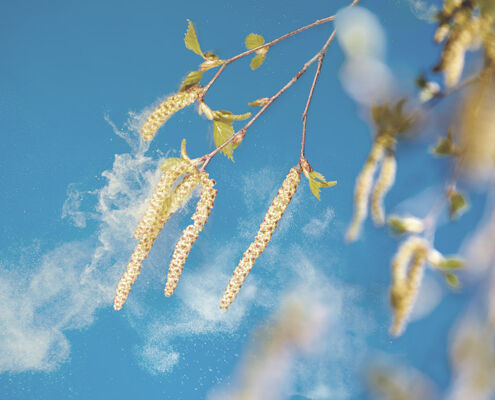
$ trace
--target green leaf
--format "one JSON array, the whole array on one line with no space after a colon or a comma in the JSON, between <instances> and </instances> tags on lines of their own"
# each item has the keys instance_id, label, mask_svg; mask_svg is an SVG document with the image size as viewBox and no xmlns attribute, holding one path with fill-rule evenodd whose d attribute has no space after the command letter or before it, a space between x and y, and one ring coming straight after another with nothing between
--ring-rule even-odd
<instances>
[{"instance_id":1,"label":"green leaf","mask_svg":"<svg viewBox=\"0 0 495 400\"><path fill-rule=\"evenodd\" d=\"M453 288L457 288L456 289L460 287L460 282L458 278L455 274L451 273L445 273L444 276L448 285Z\"/></svg>"},{"instance_id":2,"label":"green leaf","mask_svg":"<svg viewBox=\"0 0 495 400\"><path fill-rule=\"evenodd\" d=\"M216 147L219 147L234 135L234 130L232 125L232 121L227 121L218 119L220 120L214 120L214 140ZM233 161L233 150L236 148L238 144L230 143L221 150L227 157Z\"/></svg>"},{"instance_id":3,"label":"green leaf","mask_svg":"<svg viewBox=\"0 0 495 400\"><path fill-rule=\"evenodd\" d=\"M250 50L258 47L263 45L265 42L263 36L257 34L251 33L246 37L245 42L246 48Z\"/></svg>"},{"instance_id":4,"label":"green leaf","mask_svg":"<svg viewBox=\"0 0 495 400\"><path fill-rule=\"evenodd\" d=\"M439 263L438 267L442 269L452 270L453 269L459 269L463 268L465 265L465 261L459 258L446 258L446 259Z\"/></svg>"},{"instance_id":5,"label":"green leaf","mask_svg":"<svg viewBox=\"0 0 495 400\"><path fill-rule=\"evenodd\" d=\"M322 174L313 170L305 174L308 179L310 189L314 196L320 201L320 192L321 188L331 187L337 184L337 181L333 181L327 182Z\"/></svg>"},{"instance_id":6,"label":"green leaf","mask_svg":"<svg viewBox=\"0 0 495 400\"><path fill-rule=\"evenodd\" d=\"M215 119L222 120L225 122L230 121L230 122L236 120L236 121L248 119L251 115L251 113L249 112L244 114L238 115L236 115L229 111L223 110L218 110L214 112L215 114Z\"/></svg>"},{"instance_id":7,"label":"green leaf","mask_svg":"<svg viewBox=\"0 0 495 400\"><path fill-rule=\"evenodd\" d=\"M456 218L466 211L468 207L468 203L464 196L460 192L452 191L449 195L449 213L451 220Z\"/></svg>"},{"instance_id":8,"label":"green leaf","mask_svg":"<svg viewBox=\"0 0 495 400\"><path fill-rule=\"evenodd\" d=\"M165 171L171 168L178 163L182 161L181 158L168 158L161 164L160 169L164 170Z\"/></svg>"},{"instance_id":9,"label":"green leaf","mask_svg":"<svg viewBox=\"0 0 495 400\"><path fill-rule=\"evenodd\" d=\"M186 48L187 48L192 51L204 58L205 58L205 56L202 51L200 47L194 27L193 23L189 20L188 19L189 26L188 24L188 29L184 39Z\"/></svg>"},{"instance_id":10,"label":"green leaf","mask_svg":"<svg viewBox=\"0 0 495 400\"><path fill-rule=\"evenodd\" d=\"M250 66L252 70L254 70L260 67L263 63L265 59L266 54L257 54L251 61Z\"/></svg>"},{"instance_id":11,"label":"green leaf","mask_svg":"<svg viewBox=\"0 0 495 400\"><path fill-rule=\"evenodd\" d=\"M193 86L197 84L201 81L203 75L203 71L193 71L188 74L184 79L181 84L179 91L184 91Z\"/></svg>"}]
</instances>

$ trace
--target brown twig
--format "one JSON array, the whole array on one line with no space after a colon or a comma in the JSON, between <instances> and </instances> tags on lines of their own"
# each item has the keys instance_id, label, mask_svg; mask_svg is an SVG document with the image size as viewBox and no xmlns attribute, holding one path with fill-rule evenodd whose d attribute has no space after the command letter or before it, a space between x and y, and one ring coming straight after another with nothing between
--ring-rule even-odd
<instances>
[{"instance_id":1,"label":"brown twig","mask_svg":"<svg viewBox=\"0 0 495 400\"><path fill-rule=\"evenodd\" d=\"M245 126L226 141L211 152L201 157L200 160L203 164L200 170L204 170L212 158L228 145L236 140L242 141L247 131L252 124L267 110L269 106L300 78L315 61L322 59L320 55L324 54L335 36L335 30L334 30L322 48L309 60L302 67L277 93L270 97L266 104L247 122Z\"/></svg>"},{"instance_id":2,"label":"brown twig","mask_svg":"<svg viewBox=\"0 0 495 400\"><path fill-rule=\"evenodd\" d=\"M301 159L305 158L304 157L305 145L306 133L307 115L308 111L312 98L316 84L318 78L320 74L324 58L327 50L330 44L333 40L337 31L334 29L328 40L320 51L318 57L318 65L314 77L310 91L308 97L304 111L302 115L302 128L301 151Z\"/></svg>"},{"instance_id":3,"label":"brown twig","mask_svg":"<svg viewBox=\"0 0 495 400\"><path fill-rule=\"evenodd\" d=\"M322 24L328 22L333 21L337 15L333 15L317 20L316 21L308 25L299 28L281 36L269 42L257 47L243 52L239 54L224 61L220 68L209 82L205 86L202 94L198 100L203 101L205 95L213 84L218 78L229 64L235 61L248 55L258 51L264 48L269 48L274 45L283 40L306 30ZM361 0L353 0L351 4L347 7L352 7L357 4Z\"/></svg>"}]
</instances>

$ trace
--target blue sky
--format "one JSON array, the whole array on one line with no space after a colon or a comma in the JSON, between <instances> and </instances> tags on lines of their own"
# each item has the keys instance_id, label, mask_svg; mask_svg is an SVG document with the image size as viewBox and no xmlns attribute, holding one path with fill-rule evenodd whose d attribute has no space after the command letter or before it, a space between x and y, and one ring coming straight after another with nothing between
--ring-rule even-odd
<instances>
[{"instance_id":1,"label":"blue sky","mask_svg":"<svg viewBox=\"0 0 495 400\"><path fill-rule=\"evenodd\" d=\"M177 90L182 78L201 61L183 45L188 18L194 22L202 47L226 59L244 50L244 37L254 31L269 40L339 10L347 1L312 1L309 6L296 1L184 2L113 0L93 1L11 2L2 6L0 44L0 126L4 145L0 147L2 224L0 230L0 390L2 399L184 399L223 399L239 387L252 332L275 318L280 307L298 297L307 308L307 331L317 326L318 335L281 362L289 367L285 377L279 377L280 399L366 399L362 366L379 353L423 371L443 391L449 387L448 334L476 288L470 280L460 293L454 293L431 271L425 275L424 317L411 323L403 336L393 340L388 334L390 311L388 307L389 263L399 241L367 222L360 242L346 245L343 236L351 216L354 183L372 143L365 108L350 97L341 81L346 56L336 40L328 51L308 117L307 157L314 168L339 185L323 191L320 203L312 196L305 178L271 242L255 266L235 303L226 313L218 309L220 297L240 256L254 237L265 211L289 169L298 162L302 114L314 71L314 66L250 128L242 145L234 152L235 163L220 155L207 166L219 192L212 215L187 261L178 289L171 299L162 295L171 250L193 211L193 201L171 219L158 239L122 312L112 308L115 287L135 244L132 233L157 176L156 168L165 157L177 155L182 137L187 139L189 156L198 157L214 148L211 125L191 107L170 118L149 146L139 140L138 130L151 106ZM246 103L275 93L322 45L333 28L328 23L287 40L270 49L265 65L251 72L248 58L230 65L206 97L212 109L227 109L239 114L249 111ZM431 42L434 26L427 23L421 3L395 0L361 1L377 17L386 36L386 51L379 60L389 69L395 92L414 95L414 77L437 62L440 49ZM386 201L387 210L425 215L448 173L446 161L432 158L426 151L434 141L434 128L419 140L398 146L398 178ZM470 212L454 223L441 222L436 239L437 248L447 254L457 253L467 232L474 229L483 213L485 194L474 190ZM449 113L448 103L438 112Z\"/></svg>"}]
</instances>

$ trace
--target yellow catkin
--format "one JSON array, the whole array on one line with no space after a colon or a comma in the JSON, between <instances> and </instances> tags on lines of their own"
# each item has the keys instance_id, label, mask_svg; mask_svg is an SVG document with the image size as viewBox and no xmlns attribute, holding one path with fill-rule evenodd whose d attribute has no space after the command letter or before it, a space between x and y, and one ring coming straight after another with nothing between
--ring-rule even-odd
<instances>
[{"instance_id":1,"label":"yellow catkin","mask_svg":"<svg viewBox=\"0 0 495 400\"><path fill-rule=\"evenodd\" d=\"M158 106L153 111L145 122L141 130L141 135L144 140L152 140L159 129L171 115L196 101L203 89L201 85L196 85L186 90L179 92L169 97Z\"/></svg>"},{"instance_id":2,"label":"yellow catkin","mask_svg":"<svg viewBox=\"0 0 495 400\"><path fill-rule=\"evenodd\" d=\"M256 260L265 249L278 223L290 202L297 189L300 179L300 171L295 167L290 170L277 194L267 212L261 224L255 239L244 253L242 258L239 262L229 283L222 297L220 307L222 309L228 309L240 290L243 283L253 266Z\"/></svg>"},{"instance_id":3,"label":"yellow catkin","mask_svg":"<svg viewBox=\"0 0 495 400\"><path fill-rule=\"evenodd\" d=\"M153 220L144 226L140 239L132 255L125 272L118 283L114 303L114 309L119 310L122 308L129 295L131 287L134 283L139 275L143 260L147 257L154 243L165 223L169 218L171 214L177 210L189 197L194 189L199 183L199 176L196 172L192 171L193 173L185 177L183 180L175 189L172 196L167 195L168 203L160 208L157 206ZM171 176L176 176L174 172ZM170 172L171 169L166 172Z\"/></svg>"},{"instance_id":4,"label":"yellow catkin","mask_svg":"<svg viewBox=\"0 0 495 400\"><path fill-rule=\"evenodd\" d=\"M200 177L202 188L200 200L198 202L195 212L191 218L194 222L185 229L175 247L169 266L166 285L164 292L167 297L171 296L176 288L186 260L191 250L194 243L198 237L199 233L205 225L213 207L217 191L213 187L215 183L214 180L210 179L206 172L202 172Z\"/></svg>"},{"instance_id":5,"label":"yellow catkin","mask_svg":"<svg viewBox=\"0 0 495 400\"><path fill-rule=\"evenodd\" d=\"M187 173L191 173L195 174L197 170L191 163L185 160L181 160L168 169L163 172L151 198L150 203L145 213L137 225L134 236L137 239L141 238L146 230L153 226L158 216L163 209L170 195L172 187L177 179L182 175Z\"/></svg>"},{"instance_id":6,"label":"yellow catkin","mask_svg":"<svg viewBox=\"0 0 495 400\"><path fill-rule=\"evenodd\" d=\"M376 225L380 226L385 223L384 198L394 183L395 179L397 165L394 153L392 151L388 151L383 161L379 175L374 187L371 200L371 215Z\"/></svg>"},{"instance_id":7,"label":"yellow catkin","mask_svg":"<svg viewBox=\"0 0 495 400\"><path fill-rule=\"evenodd\" d=\"M365 220L367 215L369 198L373 182L373 178L378 164L383 157L385 150L385 146L382 141L377 139L374 143L367 160L361 172L356 180L354 198L354 215L346 235L346 240L350 242L355 241L359 235L363 221Z\"/></svg>"},{"instance_id":8,"label":"yellow catkin","mask_svg":"<svg viewBox=\"0 0 495 400\"><path fill-rule=\"evenodd\" d=\"M424 270L424 264L426 260L428 252L428 247L425 241L417 236L413 236L401 245L396 254L392 262L392 285L390 294L391 304L394 311L394 316L392 326L390 331L392 335L397 336L401 334L414 305L419 289L421 283Z\"/></svg>"}]
</instances>

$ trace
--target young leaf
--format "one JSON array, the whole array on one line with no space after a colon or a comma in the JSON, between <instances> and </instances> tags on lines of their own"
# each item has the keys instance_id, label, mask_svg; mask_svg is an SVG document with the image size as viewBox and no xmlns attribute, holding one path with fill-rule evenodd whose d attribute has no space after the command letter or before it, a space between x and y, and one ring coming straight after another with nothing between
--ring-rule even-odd
<instances>
[{"instance_id":1,"label":"young leaf","mask_svg":"<svg viewBox=\"0 0 495 400\"><path fill-rule=\"evenodd\" d=\"M246 37L245 42L246 48L250 50L258 47L264 44L265 42L263 36L257 34L251 33Z\"/></svg>"},{"instance_id":2,"label":"young leaf","mask_svg":"<svg viewBox=\"0 0 495 400\"><path fill-rule=\"evenodd\" d=\"M253 107L260 107L265 105L269 102L270 98L266 97L262 98L261 98L247 104L250 106Z\"/></svg>"},{"instance_id":3,"label":"young leaf","mask_svg":"<svg viewBox=\"0 0 495 400\"><path fill-rule=\"evenodd\" d=\"M322 174L313 170L304 175L308 178L310 189L314 196L320 201L320 192L321 188L331 187L337 184L337 181L333 181L327 182Z\"/></svg>"},{"instance_id":4,"label":"young leaf","mask_svg":"<svg viewBox=\"0 0 495 400\"><path fill-rule=\"evenodd\" d=\"M181 158L168 158L161 164L160 169L164 170L165 171L171 168L179 162L181 161Z\"/></svg>"},{"instance_id":5,"label":"young leaf","mask_svg":"<svg viewBox=\"0 0 495 400\"><path fill-rule=\"evenodd\" d=\"M232 125L232 121L228 121L217 119L219 120L214 120L214 141L216 146L219 147L234 135L234 130ZM233 150L239 145L233 142L226 146L221 150L227 157L233 161Z\"/></svg>"},{"instance_id":6,"label":"young leaf","mask_svg":"<svg viewBox=\"0 0 495 400\"><path fill-rule=\"evenodd\" d=\"M251 61L250 66L252 70L254 70L260 67L263 63L265 59L266 54L257 54Z\"/></svg>"},{"instance_id":7,"label":"young leaf","mask_svg":"<svg viewBox=\"0 0 495 400\"><path fill-rule=\"evenodd\" d=\"M457 288L456 289L460 287L460 282L458 278L455 274L451 273L445 273L444 276L448 285L453 288Z\"/></svg>"},{"instance_id":8,"label":"young leaf","mask_svg":"<svg viewBox=\"0 0 495 400\"><path fill-rule=\"evenodd\" d=\"M210 69L218 66L223 64L224 62L224 60L214 59L210 60L210 59L205 60L200 66L201 71L206 71Z\"/></svg>"},{"instance_id":9,"label":"young leaf","mask_svg":"<svg viewBox=\"0 0 495 400\"><path fill-rule=\"evenodd\" d=\"M202 51L200 47L194 27L193 23L189 20L188 21L188 29L184 39L186 47L187 48L192 51L204 58L205 58L205 56Z\"/></svg>"},{"instance_id":10,"label":"young leaf","mask_svg":"<svg viewBox=\"0 0 495 400\"><path fill-rule=\"evenodd\" d=\"M248 119L251 115L250 112L244 114L238 115L236 115L229 111L223 110L218 110L214 112L215 116L215 119L221 120L226 121L224 122L231 121L229 122L236 120L236 121Z\"/></svg>"},{"instance_id":11,"label":"young leaf","mask_svg":"<svg viewBox=\"0 0 495 400\"><path fill-rule=\"evenodd\" d=\"M468 203L464 196L460 192L454 191L449 192L449 214L451 219L455 219L468 209Z\"/></svg>"},{"instance_id":12,"label":"young leaf","mask_svg":"<svg viewBox=\"0 0 495 400\"><path fill-rule=\"evenodd\" d=\"M181 157L182 159L189 160L189 158L186 151L186 139L183 139L181 143Z\"/></svg>"},{"instance_id":13,"label":"young leaf","mask_svg":"<svg viewBox=\"0 0 495 400\"><path fill-rule=\"evenodd\" d=\"M201 81L203 75L203 71L193 71L188 74L184 79L181 84L179 91L184 91L197 84Z\"/></svg>"}]
</instances>

